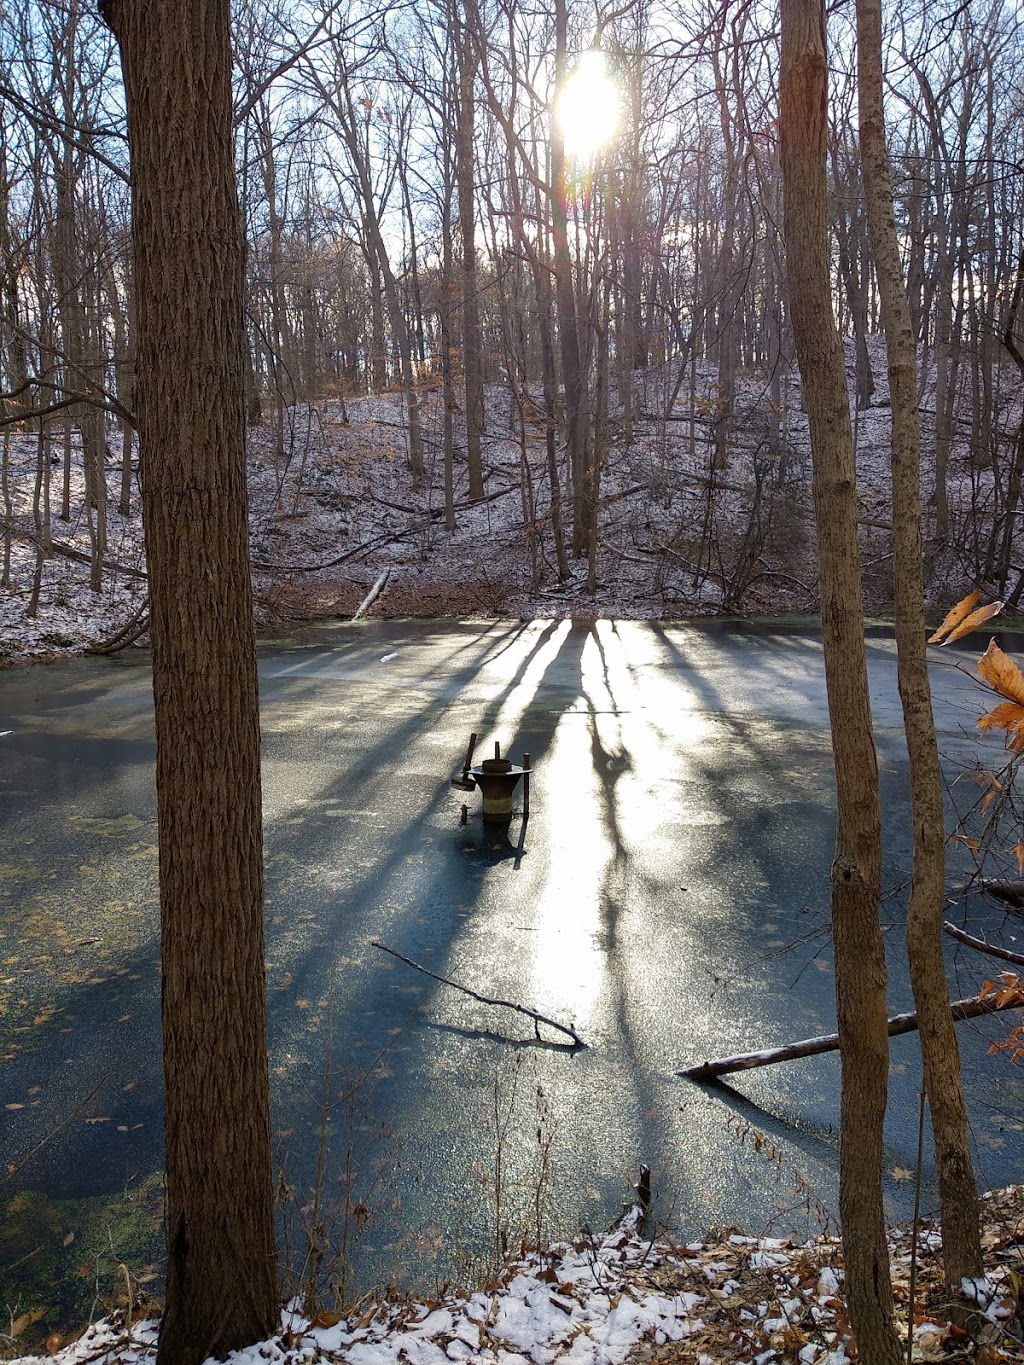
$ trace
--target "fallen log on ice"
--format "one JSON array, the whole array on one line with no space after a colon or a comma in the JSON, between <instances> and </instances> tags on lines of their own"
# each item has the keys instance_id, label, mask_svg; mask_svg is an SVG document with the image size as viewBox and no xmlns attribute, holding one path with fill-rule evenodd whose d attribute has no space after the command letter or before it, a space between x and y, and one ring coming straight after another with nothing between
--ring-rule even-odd
<instances>
[{"instance_id":1,"label":"fallen log on ice","mask_svg":"<svg viewBox=\"0 0 1024 1365\"><path fill-rule=\"evenodd\" d=\"M945 932L959 941L981 952L1018 965L1024 965L1024 954L1015 952L990 943L986 940L975 937L947 921L943 923Z\"/></svg>"},{"instance_id":2,"label":"fallen log on ice","mask_svg":"<svg viewBox=\"0 0 1024 1365\"><path fill-rule=\"evenodd\" d=\"M1016 908L1024 907L1024 881L993 878L981 878L979 883L982 890L999 899L1009 906Z\"/></svg>"},{"instance_id":3,"label":"fallen log on ice","mask_svg":"<svg viewBox=\"0 0 1024 1365\"><path fill-rule=\"evenodd\" d=\"M709 1080L730 1073L762 1067L838 1050L839 1044L838 1032L798 1041L778 1048L748 1053L699 1064L677 1072L678 1076L695 1080ZM966 999L950 1003L954 1019L958 1021L982 1016L1007 1009L1024 1008L1024 998L1014 995L1008 999L992 996ZM917 1011L891 1016L888 1021L888 1034L893 1036L915 1031L918 1027Z\"/></svg>"}]
</instances>

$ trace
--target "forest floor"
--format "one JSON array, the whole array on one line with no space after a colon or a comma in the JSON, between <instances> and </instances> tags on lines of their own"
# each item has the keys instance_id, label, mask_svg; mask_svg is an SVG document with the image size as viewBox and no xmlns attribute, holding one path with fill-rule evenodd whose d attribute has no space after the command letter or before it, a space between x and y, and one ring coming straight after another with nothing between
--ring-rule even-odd
<instances>
[{"instance_id":1,"label":"forest floor","mask_svg":"<svg viewBox=\"0 0 1024 1365\"><path fill-rule=\"evenodd\" d=\"M584 1237L523 1258L475 1293L444 1293L427 1302L387 1296L368 1298L347 1316L323 1310L311 1318L295 1305L284 1313L279 1334L230 1356L233 1365L299 1365L303 1362L344 1362L348 1365L447 1365L467 1361L498 1365L765 1365L769 1362L838 1365L856 1359L842 1295L842 1253L837 1238L823 1236L802 1245L780 1238L754 1238L727 1228L686 1246L642 1234L637 1209L604 1238ZM961 1287L972 1309L953 1322L949 1294L942 1284L939 1234L928 1222L918 1226L916 1258L912 1230L893 1230L889 1242L897 1320L904 1334L912 1322L913 1360L985 1365L1024 1360L1024 1345L1017 1303L1024 1236L1024 1193L1013 1189L985 1195L981 1203L987 1275ZM55 1359L61 1365L142 1365L155 1359L159 1321L142 1308L130 1322L123 1307L65 1346L58 1336L48 1340L46 1356L21 1357L20 1365Z\"/></svg>"},{"instance_id":2,"label":"forest floor","mask_svg":"<svg viewBox=\"0 0 1024 1365\"><path fill-rule=\"evenodd\" d=\"M285 636L299 623L351 617L385 571L387 582L366 614L379 617L606 618L673 619L714 615L811 615L818 609L807 424L795 380L784 386L778 440L772 440L773 408L762 383L744 379L738 386L725 464L713 460L717 407L715 370L697 361L692 384L669 408L666 373L635 375L632 432L616 416L601 477L599 546L593 567L569 554L567 575L558 575L543 428L531 410L522 425L506 390L488 390L488 433L484 442L485 499L470 503L464 459L455 461L455 530L445 530L441 446L443 412L436 389L421 394L427 477L415 489L407 463L402 401L399 393L294 405L249 433L250 533L258 623L265 636ZM90 537L79 448L73 441L68 521L56 515L63 476L57 447L43 463L50 488L52 555L38 558L32 494L40 466L37 435L13 432L8 439L4 499L0 511L0 665L77 653L116 634L144 604L146 585L137 488L127 517L117 512L118 460L110 454L106 565L99 591L89 588ZM883 348L871 338L876 387L872 408L855 414L865 605L869 614L886 617L891 610L890 424ZM950 537L926 557L931 603L937 616L978 580L987 477L972 469L965 450L955 441L949 467ZM929 435L927 386L922 408L926 449ZM40 589L34 615L31 608L36 572ZM572 522L562 489L566 535ZM1006 408L1008 430L1017 409Z\"/></svg>"}]
</instances>

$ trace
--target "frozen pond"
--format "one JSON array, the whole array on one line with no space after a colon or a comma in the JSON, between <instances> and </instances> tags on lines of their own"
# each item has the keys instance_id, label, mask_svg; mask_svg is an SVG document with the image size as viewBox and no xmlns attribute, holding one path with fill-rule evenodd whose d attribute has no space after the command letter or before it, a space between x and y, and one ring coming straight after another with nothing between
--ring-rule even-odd
<instances>
[{"instance_id":1,"label":"frozen pond","mask_svg":"<svg viewBox=\"0 0 1024 1365\"><path fill-rule=\"evenodd\" d=\"M712 1056L783 1043L835 1027L827 881L833 841L831 762L819 640L808 630L713 625L543 622L358 623L261 650L271 1071L282 1167L299 1204L310 1188L321 1132L328 1143L326 1207L358 1206L352 1257L360 1281L469 1274L498 1236L518 1240L607 1224L627 1199L641 1161L653 1167L656 1215L685 1234L728 1223L813 1232L835 1206L838 1059L831 1055L740 1075L730 1087L702 1088L674 1077L680 1067ZM152 713L147 657L135 655L0 673L0 1078L5 1162L14 1165L48 1139L4 1188L3 1264L2 1299L12 1304L39 1269L93 1294L86 1269L109 1252L159 1275L162 1139ZM892 1009L911 1008L902 941L903 884L909 871L906 767L891 637L868 640L886 821L885 879ZM1012 1066L986 1048L1010 1028L1005 1019L959 1026L980 1184L994 1186L1020 1175L1020 1082ZM477 797L450 788L471 731L534 763L529 826L497 838L480 824ZM894 1219L912 1205L919 1082L916 1035L893 1040L886 1185ZM984 698L955 663L976 654L942 654L933 673L947 777L952 780L983 752L973 727ZM489 1008L432 982L371 946L373 938L483 994L520 1002L577 1028L588 1047L574 1052L511 1011ZM950 978L968 996L995 967L950 944ZM1004 915L977 897L969 905L972 929L998 932ZM757 1131L773 1143L774 1160L753 1151Z\"/></svg>"}]
</instances>

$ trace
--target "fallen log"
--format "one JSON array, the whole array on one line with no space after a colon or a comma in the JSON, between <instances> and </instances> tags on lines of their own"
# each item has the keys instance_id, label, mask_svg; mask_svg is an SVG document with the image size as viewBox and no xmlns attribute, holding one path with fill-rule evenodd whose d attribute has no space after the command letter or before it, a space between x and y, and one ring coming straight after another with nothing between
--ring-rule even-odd
<instances>
[{"instance_id":1,"label":"fallen log","mask_svg":"<svg viewBox=\"0 0 1024 1365\"><path fill-rule=\"evenodd\" d=\"M392 573L392 569L388 567L380 574L370 590L357 609L352 618L353 622L359 620L379 596L385 587Z\"/></svg>"},{"instance_id":2,"label":"fallen log","mask_svg":"<svg viewBox=\"0 0 1024 1365\"><path fill-rule=\"evenodd\" d=\"M945 932L959 941L981 952L1018 965L1024 965L1024 955L992 944L985 940L974 937L949 922L944 922L944 928Z\"/></svg>"},{"instance_id":3,"label":"fallen log","mask_svg":"<svg viewBox=\"0 0 1024 1365\"><path fill-rule=\"evenodd\" d=\"M51 539L43 549L72 560L91 566L93 557L89 554L61 541ZM103 568L105 572L113 572L126 576L144 580L148 577L145 570L132 567L111 559L103 558ZM9 532L19 538L38 545L41 539L34 530L20 529L12 523L0 520L0 532Z\"/></svg>"},{"instance_id":4,"label":"fallen log","mask_svg":"<svg viewBox=\"0 0 1024 1365\"><path fill-rule=\"evenodd\" d=\"M129 647L150 629L150 602L148 594L129 619L114 635L103 641L95 641L86 648L86 654L112 654Z\"/></svg>"},{"instance_id":5,"label":"fallen log","mask_svg":"<svg viewBox=\"0 0 1024 1365\"><path fill-rule=\"evenodd\" d=\"M371 945L395 957L406 964L434 980L459 991L482 1003L496 1007L507 1008L533 1019L536 1037L540 1037L538 1024L542 1022L571 1038L574 1046L582 1048L587 1046L576 1032L570 1027L561 1024L528 1007L512 1002L491 998L433 972L379 941L373 940Z\"/></svg>"},{"instance_id":6,"label":"fallen log","mask_svg":"<svg viewBox=\"0 0 1024 1365\"><path fill-rule=\"evenodd\" d=\"M1024 907L1024 881L989 878L981 878L980 883L982 890L1014 907Z\"/></svg>"},{"instance_id":7,"label":"fallen log","mask_svg":"<svg viewBox=\"0 0 1024 1365\"><path fill-rule=\"evenodd\" d=\"M709 1080L730 1073L762 1067L838 1050L839 1044L838 1032L798 1041L778 1048L738 1055L714 1061L708 1061L679 1071L675 1075L694 1080ZM978 1017L1007 1009L1024 1008L1024 999L1014 996L999 1003L995 997L987 996L981 999L971 998L950 1003L954 1021ZM889 1017L887 1034L894 1036L914 1031L918 1028L917 1011Z\"/></svg>"},{"instance_id":8,"label":"fallen log","mask_svg":"<svg viewBox=\"0 0 1024 1365\"><path fill-rule=\"evenodd\" d=\"M302 573L315 573L336 567L349 560L422 531L444 516L444 510L439 508L431 511L417 521L412 521L406 527L380 534L328 561L310 565L252 561L252 567L262 572ZM512 484L475 501L467 500L456 504L454 510L459 511L472 509L496 500L518 490L518 485Z\"/></svg>"}]
</instances>

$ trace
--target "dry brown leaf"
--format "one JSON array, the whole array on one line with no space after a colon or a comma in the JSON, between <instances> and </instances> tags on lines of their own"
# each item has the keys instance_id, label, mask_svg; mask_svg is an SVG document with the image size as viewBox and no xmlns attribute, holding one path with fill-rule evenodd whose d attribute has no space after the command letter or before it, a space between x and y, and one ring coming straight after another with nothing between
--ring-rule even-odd
<instances>
[{"instance_id":1,"label":"dry brown leaf","mask_svg":"<svg viewBox=\"0 0 1024 1365\"><path fill-rule=\"evenodd\" d=\"M27 1328L33 1325L46 1315L48 1310L44 1307L30 1310L18 1316L11 1324L9 1331L10 1336L15 1338L22 1334Z\"/></svg>"},{"instance_id":2,"label":"dry brown leaf","mask_svg":"<svg viewBox=\"0 0 1024 1365\"><path fill-rule=\"evenodd\" d=\"M315 1316L309 1324L310 1328L317 1329L327 1329L332 1328L338 1324L342 1319L341 1313L322 1311Z\"/></svg>"},{"instance_id":3,"label":"dry brown leaf","mask_svg":"<svg viewBox=\"0 0 1024 1365\"><path fill-rule=\"evenodd\" d=\"M937 630L928 639L928 643L940 642L946 634L960 624L970 613L981 599L981 590L975 590L952 607Z\"/></svg>"},{"instance_id":4,"label":"dry brown leaf","mask_svg":"<svg viewBox=\"0 0 1024 1365\"><path fill-rule=\"evenodd\" d=\"M996 728L1004 730L1006 734L1006 747L1017 752L1024 750L1024 706L1010 701L1002 703L991 711L979 717L977 724L979 730L983 732Z\"/></svg>"},{"instance_id":5,"label":"dry brown leaf","mask_svg":"<svg viewBox=\"0 0 1024 1365\"><path fill-rule=\"evenodd\" d=\"M1003 601L997 601L971 612L942 642L943 646L960 639L969 634L1000 612L1003 605Z\"/></svg>"},{"instance_id":6,"label":"dry brown leaf","mask_svg":"<svg viewBox=\"0 0 1024 1365\"><path fill-rule=\"evenodd\" d=\"M977 665L979 676L1001 695L1012 701L1024 706L1024 677L1018 667L1002 650L993 639Z\"/></svg>"}]
</instances>

